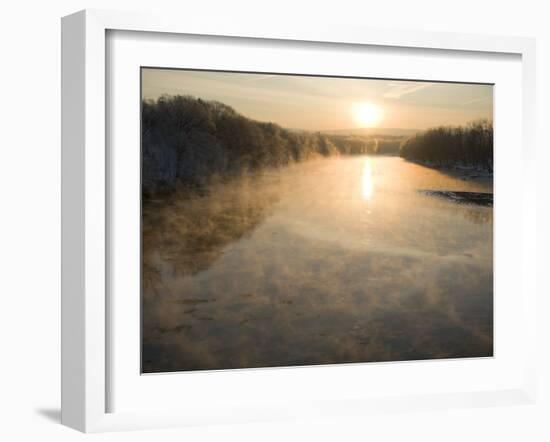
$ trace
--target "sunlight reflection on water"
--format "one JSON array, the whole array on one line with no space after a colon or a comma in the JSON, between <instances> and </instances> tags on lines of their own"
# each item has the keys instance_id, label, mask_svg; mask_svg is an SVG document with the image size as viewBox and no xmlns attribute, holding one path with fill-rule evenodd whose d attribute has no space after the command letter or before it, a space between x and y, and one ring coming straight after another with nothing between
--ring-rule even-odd
<instances>
[{"instance_id":1,"label":"sunlight reflection on water","mask_svg":"<svg viewBox=\"0 0 550 442\"><path fill-rule=\"evenodd\" d=\"M370 158L366 158L364 162L362 178L362 194L364 199L368 201L372 195L374 186L372 169L371 162Z\"/></svg>"}]
</instances>

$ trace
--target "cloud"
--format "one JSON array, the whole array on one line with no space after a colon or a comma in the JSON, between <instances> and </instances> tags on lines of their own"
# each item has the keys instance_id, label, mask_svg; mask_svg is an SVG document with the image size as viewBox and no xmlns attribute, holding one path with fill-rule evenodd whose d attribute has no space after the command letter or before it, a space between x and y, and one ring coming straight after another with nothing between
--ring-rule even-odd
<instances>
[{"instance_id":1,"label":"cloud","mask_svg":"<svg viewBox=\"0 0 550 442\"><path fill-rule=\"evenodd\" d=\"M382 95L386 98L399 99L403 96L413 93L431 86L431 83L412 83L392 82L388 84L389 90Z\"/></svg>"},{"instance_id":2,"label":"cloud","mask_svg":"<svg viewBox=\"0 0 550 442\"><path fill-rule=\"evenodd\" d=\"M251 83L269 79L276 78L280 77L280 76L272 74L253 74L255 75L247 74L240 74L243 75L243 82L247 83L245 82Z\"/></svg>"},{"instance_id":3,"label":"cloud","mask_svg":"<svg viewBox=\"0 0 550 442\"><path fill-rule=\"evenodd\" d=\"M464 106L468 105L481 103L486 102L492 100L492 96L484 96L486 97L477 98L470 100L467 101L463 103Z\"/></svg>"}]
</instances>

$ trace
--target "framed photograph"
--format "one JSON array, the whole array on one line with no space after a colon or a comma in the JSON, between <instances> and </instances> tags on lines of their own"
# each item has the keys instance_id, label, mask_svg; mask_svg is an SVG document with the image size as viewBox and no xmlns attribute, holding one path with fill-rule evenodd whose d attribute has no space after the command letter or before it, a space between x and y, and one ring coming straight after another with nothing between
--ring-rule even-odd
<instances>
[{"instance_id":1,"label":"framed photograph","mask_svg":"<svg viewBox=\"0 0 550 442\"><path fill-rule=\"evenodd\" d=\"M85 432L431 409L529 403L535 398L534 349L536 290L534 283L534 181L529 172L534 162L534 43L531 39L331 27L294 28L178 21L167 17L103 11L85 11L63 18L62 310L62 422Z\"/></svg>"}]
</instances>

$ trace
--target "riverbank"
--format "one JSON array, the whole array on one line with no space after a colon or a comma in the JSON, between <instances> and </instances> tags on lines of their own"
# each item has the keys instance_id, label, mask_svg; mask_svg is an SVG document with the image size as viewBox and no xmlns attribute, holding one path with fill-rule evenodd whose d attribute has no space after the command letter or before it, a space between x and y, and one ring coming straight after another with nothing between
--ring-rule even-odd
<instances>
[{"instance_id":1,"label":"riverbank","mask_svg":"<svg viewBox=\"0 0 550 442\"><path fill-rule=\"evenodd\" d=\"M431 163L411 160L406 160L415 164L437 170L445 174L464 181L473 181L482 184L492 184L493 176L493 171L491 170L469 166L461 166L457 165L453 166L442 166Z\"/></svg>"},{"instance_id":2,"label":"riverbank","mask_svg":"<svg viewBox=\"0 0 550 442\"><path fill-rule=\"evenodd\" d=\"M449 191L425 190L422 189L418 192L428 195L447 199L458 204L471 204L486 207L493 207L493 194L488 192L471 192Z\"/></svg>"}]
</instances>

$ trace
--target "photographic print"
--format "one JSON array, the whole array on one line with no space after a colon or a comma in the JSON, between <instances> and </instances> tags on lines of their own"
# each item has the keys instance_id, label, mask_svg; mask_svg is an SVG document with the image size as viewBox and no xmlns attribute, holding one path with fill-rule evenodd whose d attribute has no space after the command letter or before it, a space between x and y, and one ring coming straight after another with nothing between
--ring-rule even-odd
<instances>
[{"instance_id":1,"label":"photographic print","mask_svg":"<svg viewBox=\"0 0 550 442\"><path fill-rule=\"evenodd\" d=\"M483 84L152 68L143 68L141 74L141 363L143 373L484 357L493 356L493 85Z\"/></svg>"}]
</instances>

